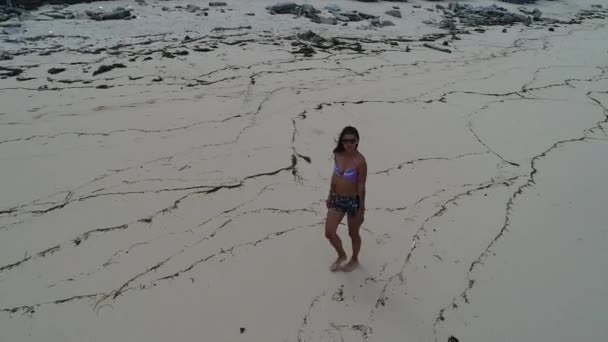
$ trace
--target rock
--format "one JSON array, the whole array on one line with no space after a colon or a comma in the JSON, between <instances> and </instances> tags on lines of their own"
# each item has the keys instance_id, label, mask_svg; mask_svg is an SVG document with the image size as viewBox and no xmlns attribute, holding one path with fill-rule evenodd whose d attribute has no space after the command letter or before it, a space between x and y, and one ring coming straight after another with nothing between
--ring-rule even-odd
<instances>
[{"instance_id":1,"label":"rock","mask_svg":"<svg viewBox=\"0 0 608 342\"><path fill-rule=\"evenodd\" d=\"M523 15L510 12L504 8L495 5L475 7L469 4L450 3L449 8L454 12L454 16L460 18L460 22L468 26L479 26L483 25L487 26L496 25L511 25L517 23L522 23L527 25L531 23L531 19Z\"/></svg>"},{"instance_id":2,"label":"rock","mask_svg":"<svg viewBox=\"0 0 608 342\"><path fill-rule=\"evenodd\" d=\"M332 12L340 12L341 10L340 6L333 4L331 4L326 6L325 5L324 9L331 13Z\"/></svg>"},{"instance_id":3,"label":"rock","mask_svg":"<svg viewBox=\"0 0 608 342\"><path fill-rule=\"evenodd\" d=\"M9 21L1 22L0 25L0 27L9 28L17 28L22 26L21 23L13 20L11 20Z\"/></svg>"},{"instance_id":4,"label":"rock","mask_svg":"<svg viewBox=\"0 0 608 342\"><path fill-rule=\"evenodd\" d=\"M54 74L52 75L60 73L66 70L66 68L52 68L47 71L50 74Z\"/></svg>"},{"instance_id":5,"label":"rock","mask_svg":"<svg viewBox=\"0 0 608 342\"><path fill-rule=\"evenodd\" d=\"M502 32L505 33L507 33L507 28L503 28Z\"/></svg>"},{"instance_id":6,"label":"rock","mask_svg":"<svg viewBox=\"0 0 608 342\"><path fill-rule=\"evenodd\" d=\"M104 73L116 68L126 68L126 66L122 64L118 63L113 63L115 64L107 65L101 65L94 73L93 71L93 76L95 76L99 74Z\"/></svg>"},{"instance_id":7,"label":"rock","mask_svg":"<svg viewBox=\"0 0 608 342\"><path fill-rule=\"evenodd\" d=\"M131 18L130 9L125 9L121 7L116 7L113 11L109 12L104 12L98 11L99 12L87 11L84 12L92 19L100 21L103 20L117 20Z\"/></svg>"},{"instance_id":8,"label":"rock","mask_svg":"<svg viewBox=\"0 0 608 342\"><path fill-rule=\"evenodd\" d=\"M400 11L398 10L388 10L390 11L386 11L385 14L398 18L402 18L402 15Z\"/></svg>"},{"instance_id":9,"label":"rock","mask_svg":"<svg viewBox=\"0 0 608 342\"><path fill-rule=\"evenodd\" d=\"M24 70L16 68L4 67L0 66L0 75L2 78L11 77L17 76L21 74Z\"/></svg>"},{"instance_id":10,"label":"rock","mask_svg":"<svg viewBox=\"0 0 608 342\"><path fill-rule=\"evenodd\" d=\"M0 22L3 22L8 20L12 17L4 13L0 12Z\"/></svg>"},{"instance_id":11,"label":"rock","mask_svg":"<svg viewBox=\"0 0 608 342\"><path fill-rule=\"evenodd\" d=\"M299 39L312 42L318 44L322 43L326 41L326 39L321 36L310 30L303 33L298 34L295 36Z\"/></svg>"},{"instance_id":12,"label":"rock","mask_svg":"<svg viewBox=\"0 0 608 342\"><path fill-rule=\"evenodd\" d=\"M553 32L556 30L552 27L551 27L547 30Z\"/></svg>"},{"instance_id":13,"label":"rock","mask_svg":"<svg viewBox=\"0 0 608 342\"><path fill-rule=\"evenodd\" d=\"M345 17L350 21L356 22L364 19L366 18L359 13L350 11L348 12L342 12L337 15L344 17ZM337 16L335 13L334 15L337 17Z\"/></svg>"},{"instance_id":14,"label":"rock","mask_svg":"<svg viewBox=\"0 0 608 342\"><path fill-rule=\"evenodd\" d=\"M209 2L209 6L214 7L223 6L227 6L227 3L225 2Z\"/></svg>"},{"instance_id":15,"label":"rock","mask_svg":"<svg viewBox=\"0 0 608 342\"><path fill-rule=\"evenodd\" d=\"M339 21L346 22L350 22L351 20L350 18L339 14L334 14L334 17Z\"/></svg>"},{"instance_id":16,"label":"rock","mask_svg":"<svg viewBox=\"0 0 608 342\"><path fill-rule=\"evenodd\" d=\"M191 12L195 12L201 9L199 6L188 4L186 7L186 11Z\"/></svg>"},{"instance_id":17,"label":"rock","mask_svg":"<svg viewBox=\"0 0 608 342\"><path fill-rule=\"evenodd\" d=\"M13 58L14 57L4 51L0 51L0 61L12 60Z\"/></svg>"},{"instance_id":18,"label":"rock","mask_svg":"<svg viewBox=\"0 0 608 342\"><path fill-rule=\"evenodd\" d=\"M381 27L390 26L394 26L396 25L392 22L393 21L387 20L374 19L370 21L370 23L372 26Z\"/></svg>"},{"instance_id":19,"label":"rock","mask_svg":"<svg viewBox=\"0 0 608 342\"><path fill-rule=\"evenodd\" d=\"M308 18L312 18L317 15L316 14L321 12L321 11L308 4L303 4L305 5L300 6L298 10L297 9L298 15L303 15Z\"/></svg>"},{"instance_id":20,"label":"rock","mask_svg":"<svg viewBox=\"0 0 608 342\"><path fill-rule=\"evenodd\" d=\"M436 4L435 7L436 8L440 10L445 10L445 7L439 4Z\"/></svg>"},{"instance_id":21,"label":"rock","mask_svg":"<svg viewBox=\"0 0 608 342\"><path fill-rule=\"evenodd\" d=\"M246 13L247 16L255 16L255 13Z\"/></svg>"},{"instance_id":22,"label":"rock","mask_svg":"<svg viewBox=\"0 0 608 342\"><path fill-rule=\"evenodd\" d=\"M373 15L362 12L358 12L358 14L361 18L366 19L376 19L379 17L374 15Z\"/></svg>"},{"instance_id":23,"label":"rock","mask_svg":"<svg viewBox=\"0 0 608 342\"><path fill-rule=\"evenodd\" d=\"M439 23L439 28L444 29L451 30L455 30L456 28L456 26L453 20L445 19Z\"/></svg>"},{"instance_id":24,"label":"rock","mask_svg":"<svg viewBox=\"0 0 608 342\"><path fill-rule=\"evenodd\" d=\"M292 2L281 2L283 3L278 3L272 6L269 6L265 8L277 14L287 14L292 13L293 10L298 6L296 3Z\"/></svg>"},{"instance_id":25,"label":"rock","mask_svg":"<svg viewBox=\"0 0 608 342\"><path fill-rule=\"evenodd\" d=\"M520 4L529 4L534 3L537 1L535 0L498 0L500 1L509 3Z\"/></svg>"},{"instance_id":26,"label":"rock","mask_svg":"<svg viewBox=\"0 0 608 342\"><path fill-rule=\"evenodd\" d=\"M421 5L413 5L413 8L421 8Z\"/></svg>"},{"instance_id":27,"label":"rock","mask_svg":"<svg viewBox=\"0 0 608 342\"><path fill-rule=\"evenodd\" d=\"M336 25L337 23L337 19L334 17L330 17L319 15L315 15L315 17L311 18L311 22L312 21L316 23L323 24Z\"/></svg>"},{"instance_id":28,"label":"rock","mask_svg":"<svg viewBox=\"0 0 608 342\"><path fill-rule=\"evenodd\" d=\"M600 9L598 8L603 8L603 6L599 4L595 4L591 5L592 8L596 8Z\"/></svg>"},{"instance_id":29,"label":"rock","mask_svg":"<svg viewBox=\"0 0 608 342\"><path fill-rule=\"evenodd\" d=\"M451 335L448 339L448 342L459 342L459 341L456 337L452 336Z\"/></svg>"}]
</instances>

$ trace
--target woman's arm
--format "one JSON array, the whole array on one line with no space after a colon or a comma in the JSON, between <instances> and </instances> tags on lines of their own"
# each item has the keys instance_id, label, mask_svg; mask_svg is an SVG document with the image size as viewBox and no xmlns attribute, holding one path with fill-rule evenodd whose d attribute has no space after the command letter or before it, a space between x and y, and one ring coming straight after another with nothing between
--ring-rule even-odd
<instances>
[{"instance_id":1,"label":"woman's arm","mask_svg":"<svg viewBox=\"0 0 608 342\"><path fill-rule=\"evenodd\" d=\"M360 165L359 164L358 175L358 181L357 188L360 201L360 206L363 211L365 208L366 183L367 173L367 164L365 158L361 155L362 161Z\"/></svg>"}]
</instances>

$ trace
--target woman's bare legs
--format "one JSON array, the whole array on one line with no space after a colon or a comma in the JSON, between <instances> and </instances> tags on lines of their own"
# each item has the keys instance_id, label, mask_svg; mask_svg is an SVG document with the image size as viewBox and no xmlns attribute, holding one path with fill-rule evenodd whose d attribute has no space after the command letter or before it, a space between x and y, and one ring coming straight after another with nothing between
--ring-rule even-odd
<instances>
[{"instance_id":1,"label":"woman's bare legs","mask_svg":"<svg viewBox=\"0 0 608 342\"><path fill-rule=\"evenodd\" d=\"M353 254L350 261L345 265L341 269L342 271L349 272L355 269L359 264L358 257L361 246L360 228L363 222L362 215L357 214L357 215L352 217L350 216L347 217L350 239L351 237Z\"/></svg>"},{"instance_id":2,"label":"woman's bare legs","mask_svg":"<svg viewBox=\"0 0 608 342\"><path fill-rule=\"evenodd\" d=\"M338 254L338 257L334 263L330 267L330 271L337 271L339 268L341 263L346 260L347 257L342 245L341 239L339 237L337 233L338 226L343 218L344 217L344 213L334 210L328 208L325 224L325 235Z\"/></svg>"}]
</instances>

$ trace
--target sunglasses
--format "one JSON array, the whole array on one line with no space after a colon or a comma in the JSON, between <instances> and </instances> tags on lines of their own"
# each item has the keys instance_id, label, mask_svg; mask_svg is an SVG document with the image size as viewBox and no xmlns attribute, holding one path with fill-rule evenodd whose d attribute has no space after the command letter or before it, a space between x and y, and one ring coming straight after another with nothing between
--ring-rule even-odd
<instances>
[{"instance_id":1,"label":"sunglasses","mask_svg":"<svg viewBox=\"0 0 608 342\"><path fill-rule=\"evenodd\" d=\"M342 139L341 142L344 143L350 143L354 144L358 141L355 139Z\"/></svg>"}]
</instances>

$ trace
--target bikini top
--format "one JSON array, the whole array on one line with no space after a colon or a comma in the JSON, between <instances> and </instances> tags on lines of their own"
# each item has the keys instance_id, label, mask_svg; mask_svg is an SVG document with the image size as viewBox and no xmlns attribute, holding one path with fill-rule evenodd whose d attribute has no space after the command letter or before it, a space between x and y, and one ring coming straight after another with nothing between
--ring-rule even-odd
<instances>
[{"instance_id":1,"label":"bikini top","mask_svg":"<svg viewBox=\"0 0 608 342\"><path fill-rule=\"evenodd\" d=\"M335 175L344 179L348 181L355 182L357 179L357 170L355 169L348 169L341 173L337 165L337 163L335 160L334 169L334 173Z\"/></svg>"}]
</instances>

